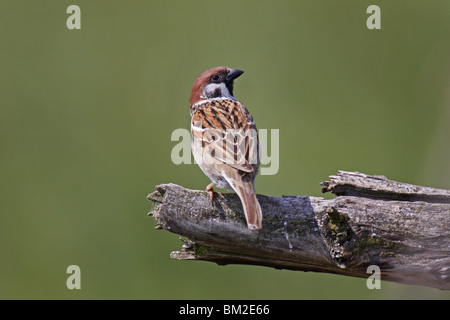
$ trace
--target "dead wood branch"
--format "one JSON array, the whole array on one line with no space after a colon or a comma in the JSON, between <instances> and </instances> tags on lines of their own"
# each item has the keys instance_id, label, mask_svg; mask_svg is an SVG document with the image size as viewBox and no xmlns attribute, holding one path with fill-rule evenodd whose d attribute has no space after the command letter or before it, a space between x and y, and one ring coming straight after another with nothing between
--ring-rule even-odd
<instances>
[{"instance_id":1,"label":"dead wood branch","mask_svg":"<svg viewBox=\"0 0 450 320\"><path fill-rule=\"evenodd\" d=\"M263 231L254 231L247 229L240 200L234 193L217 195L214 208L206 192L186 189L174 184L163 184L156 187L156 191L147 197L156 204L150 213L156 219L158 227L188 238L181 251L172 252L170 257L179 259L213 261L221 265L232 264L247 264L267 266L282 269L323 272L366 278L370 275L366 273L369 264L381 267L381 280L446 289L450 289L450 190L434 189L392 181L383 176L371 176L360 173L341 171L322 184L324 192L331 192L339 196L330 200L317 197L301 196L274 197L258 195L263 214Z\"/></svg>"}]
</instances>

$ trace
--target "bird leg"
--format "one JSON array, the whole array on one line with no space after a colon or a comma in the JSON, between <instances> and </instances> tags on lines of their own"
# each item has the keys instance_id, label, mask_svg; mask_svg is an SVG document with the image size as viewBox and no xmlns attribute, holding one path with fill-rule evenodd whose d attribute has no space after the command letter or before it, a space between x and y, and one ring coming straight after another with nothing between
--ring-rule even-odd
<instances>
[{"instance_id":1,"label":"bird leg","mask_svg":"<svg viewBox=\"0 0 450 320\"><path fill-rule=\"evenodd\" d=\"M212 183L211 183L206 187L206 191L209 193L211 201L212 206L214 207L214 192L213 188L215 184L213 181Z\"/></svg>"}]
</instances>

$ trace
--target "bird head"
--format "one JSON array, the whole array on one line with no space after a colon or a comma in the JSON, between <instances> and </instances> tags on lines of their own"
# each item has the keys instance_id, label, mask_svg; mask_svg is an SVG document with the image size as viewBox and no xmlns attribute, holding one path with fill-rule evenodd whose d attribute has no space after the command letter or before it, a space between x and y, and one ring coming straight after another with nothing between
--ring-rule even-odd
<instances>
[{"instance_id":1,"label":"bird head","mask_svg":"<svg viewBox=\"0 0 450 320\"><path fill-rule=\"evenodd\" d=\"M204 71L195 81L192 88L190 100L191 107L200 101L217 98L229 98L234 99L233 94L233 85L236 78L243 74L244 71L225 67L217 67Z\"/></svg>"}]
</instances>

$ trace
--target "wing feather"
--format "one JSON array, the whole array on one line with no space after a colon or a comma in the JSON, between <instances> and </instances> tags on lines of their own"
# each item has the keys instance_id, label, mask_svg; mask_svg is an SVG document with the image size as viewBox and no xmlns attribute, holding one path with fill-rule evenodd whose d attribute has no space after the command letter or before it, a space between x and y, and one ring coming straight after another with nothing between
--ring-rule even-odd
<instances>
[{"instance_id":1,"label":"wing feather","mask_svg":"<svg viewBox=\"0 0 450 320\"><path fill-rule=\"evenodd\" d=\"M244 172L254 172L259 166L259 145L256 127L250 114L246 108L238 100L224 99L223 100L211 101L201 105L193 111L192 122L192 134L194 139L202 143L205 148L207 154L219 161Z\"/></svg>"}]
</instances>

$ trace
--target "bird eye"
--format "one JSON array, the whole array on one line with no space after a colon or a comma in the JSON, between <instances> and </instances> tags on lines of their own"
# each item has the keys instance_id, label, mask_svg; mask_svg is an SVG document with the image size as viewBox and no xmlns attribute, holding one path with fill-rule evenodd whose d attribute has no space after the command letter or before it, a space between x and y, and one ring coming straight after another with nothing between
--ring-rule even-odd
<instances>
[{"instance_id":1,"label":"bird eye","mask_svg":"<svg viewBox=\"0 0 450 320\"><path fill-rule=\"evenodd\" d=\"M219 75L215 74L211 76L210 80L213 82L218 82L220 78Z\"/></svg>"}]
</instances>

